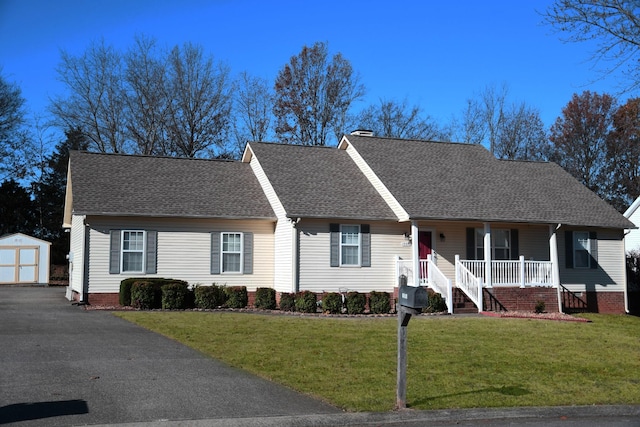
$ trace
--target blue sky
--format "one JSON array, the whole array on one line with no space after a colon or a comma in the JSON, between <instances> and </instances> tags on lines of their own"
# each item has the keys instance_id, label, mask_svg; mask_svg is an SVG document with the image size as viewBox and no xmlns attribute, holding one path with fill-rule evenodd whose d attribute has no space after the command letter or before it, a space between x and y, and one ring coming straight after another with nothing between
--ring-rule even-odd
<instances>
[{"instance_id":1,"label":"blue sky","mask_svg":"<svg viewBox=\"0 0 640 427\"><path fill-rule=\"evenodd\" d=\"M548 128L574 94L587 90L617 94L620 82L613 76L594 82L599 77L588 60L593 45L562 43L536 11L543 11L552 1L438 1L426 0L410 1L343 1L166 0L0 0L0 64L3 75L20 86L31 112L43 116L50 96L64 94L65 88L55 79L60 49L76 54L82 53L91 41L102 39L123 51L132 44L136 33L151 36L167 47L189 41L200 45L217 60L225 62L234 74L245 71L272 81L285 63L304 46L319 41L328 42L331 53L341 52L352 64L367 89L367 95L360 107L385 99L408 100L410 104L419 104L427 114L444 123L463 109L466 101L488 85L508 84L510 102L523 101L539 110Z\"/></svg>"}]
</instances>

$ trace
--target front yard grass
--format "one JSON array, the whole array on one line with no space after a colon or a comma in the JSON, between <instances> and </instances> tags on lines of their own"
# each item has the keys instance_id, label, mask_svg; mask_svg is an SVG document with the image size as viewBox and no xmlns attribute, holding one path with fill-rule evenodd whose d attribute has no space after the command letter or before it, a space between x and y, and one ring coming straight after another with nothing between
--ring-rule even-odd
<instances>
[{"instance_id":1,"label":"front yard grass","mask_svg":"<svg viewBox=\"0 0 640 427\"><path fill-rule=\"evenodd\" d=\"M621 315L585 315L592 323L523 319L436 316L412 318L408 326L407 405L415 409L568 405L640 404L640 318ZM226 363L322 399L349 411L386 411L394 408L396 396L397 318L319 318L220 312L117 312L117 316L174 339Z\"/></svg>"}]
</instances>

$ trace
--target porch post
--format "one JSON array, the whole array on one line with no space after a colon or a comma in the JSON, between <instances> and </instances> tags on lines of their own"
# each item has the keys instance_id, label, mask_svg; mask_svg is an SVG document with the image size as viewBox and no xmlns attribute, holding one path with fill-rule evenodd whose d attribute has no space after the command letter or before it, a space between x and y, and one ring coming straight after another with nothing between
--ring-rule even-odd
<instances>
[{"instance_id":1,"label":"porch post","mask_svg":"<svg viewBox=\"0 0 640 427\"><path fill-rule=\"evenodd\" d=\"M488 222L484 224L484 249L485 271L485 287L492 287L492 262L491 239L491 226Z\"/></svg>"},{"instance_id":2,"label":"porch post","mask_svg":"<svg viewBox=\"0 0 640 427\"><path fill-rule=\"evenodd\" d=\"M523 255L520 255L519 259L520 269L520 286L521 288L525 288L526 273L525 270L525 259Z\"/></svg>"},{"instance_id":3,"label":"porch post","mask_svg":"<svg viewBox=\"0 0 640 427\"><path fill-rule=\"evenodd\" d=\"M550 260L552 264L552 278L553 286L557 288L558 304L558 308L561 313L562 311L562 297L560 284L559 271L558 251L557 244L557 235L556 231L560 228L561 224L556 225L558 226L549 225L549 230L550 238L549 236L550 252Z\"/></svg>"},{"instance_id":4,"label":"porch post","mask_svg":"<svg viewBox=\"0 0 640 427\"><path fill-rule=\"evenodd\" d=\"M413 286L420 286L420 271L419 248L419 229L417 221L413 220L411 223L412 247L413 269Z\"/></svg>"}]
</instances>

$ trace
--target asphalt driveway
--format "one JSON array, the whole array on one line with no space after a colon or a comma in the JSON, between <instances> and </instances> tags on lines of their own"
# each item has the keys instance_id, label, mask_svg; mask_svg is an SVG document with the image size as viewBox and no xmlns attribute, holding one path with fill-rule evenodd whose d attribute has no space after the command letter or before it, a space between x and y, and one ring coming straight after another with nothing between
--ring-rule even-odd
<instances>
[{"instance_id":1,"label":"asphalt driveway","mask_svg":"<svg viewBox=\"0 0 640 427\"><path fill-rule=\"evenodd\" d=\"M64 297L64 288L0 286L0 424L17 422L21 426L44 425L51 426L148 422L164 420L194 420L334 414L341 412L335 407L233 368L203 355L178 343L120 319L107 312L85 310L68 302Z\"/></svg>"}]
</instances>

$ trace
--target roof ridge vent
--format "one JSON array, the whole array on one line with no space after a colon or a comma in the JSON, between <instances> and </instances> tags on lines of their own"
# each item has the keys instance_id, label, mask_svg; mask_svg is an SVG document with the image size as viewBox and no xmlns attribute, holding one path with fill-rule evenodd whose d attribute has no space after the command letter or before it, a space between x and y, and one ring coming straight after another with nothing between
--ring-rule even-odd
<instances>
[{"instance_id":1,"label":"roof ridge vent","mask_svg":"<svg viewBox=\"0 0 640 427\"><path fill-rule=\"evenodd\" d=\"M374 132L371 130L361 129L357 129L353 131L352 130L351 135L358 136L366 136L370 137L374 136Z\"/></svg>"}]
</instances>

